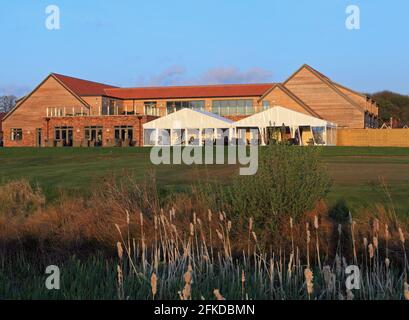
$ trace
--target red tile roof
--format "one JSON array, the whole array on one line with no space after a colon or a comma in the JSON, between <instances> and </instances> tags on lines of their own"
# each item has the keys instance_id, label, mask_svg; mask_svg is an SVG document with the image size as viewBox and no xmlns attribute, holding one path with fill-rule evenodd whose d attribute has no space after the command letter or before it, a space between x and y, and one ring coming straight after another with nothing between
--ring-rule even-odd
<instances>
[{"instance_id":1,"label":"red tile roof","mask_svg":"<svg viewBox=\"0 0 409 320\"><path fill-rule=\"evenodd\" d=\"M267 90L271 88L273 84L269 83L270 84L239 84L217 85L187 86L150 87L126 88L106 89L105 91L107 96L109 96L121 99L156 99L179 98L198 98L221 97L245 97L262 96Z\"/></svg>"},{"instance_id":2,"label":"red tile roof","mask_svg":"<svg viewBox=\"0 0 409 320\"><path fill-rule=\"evenodd\" d=\"M143 87L131 88L122 88L95 82L80 79L59 74L51 74L64 84L76 94L80 96L84 96L103 95L120 99L156 99L179 98L199 98L222 97L252 97L261 96L269 89L273 86L273 83L255 84L236 84L214 85L184 86Z\"/></svg>"},{"instance_id":3,"label":"red tile roof","mask_svg":"<svg viewBox=\"0 0 409 320\"><path fill-rule=\"evenodd\" d=\"M76 94L82 96L105 95L105 89L112 88L117 88L117 87L105 84L89 81L53 73L52 75L60 81Z\"/></svg>"}]
</instances>

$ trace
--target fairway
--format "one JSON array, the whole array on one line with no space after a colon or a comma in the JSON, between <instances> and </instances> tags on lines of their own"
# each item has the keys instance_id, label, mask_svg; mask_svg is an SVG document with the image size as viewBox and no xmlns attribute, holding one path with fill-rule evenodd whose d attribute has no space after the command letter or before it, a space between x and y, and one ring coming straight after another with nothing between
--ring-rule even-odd
<instances>
[{"instance_id":1,"label":"fairway","mask_svg":"<svg viewBox=\"0 0 409 320\"><path fill-rule=\"evenodd\" d=\"M155 166L151 164L149 156L151 150L147 148L94 148L90 149L72 148L46 148L42 149L26 148L19 149L9 148L0 148L0 183L19 178L27 178L31 183L38 184L44 190L49 200L57 198L61 191L74 195L84 195L93 188L98 188L102 179L106 178L114 174L124 174L131 173L141 180L151 169L156 172L158 183L161 188L172 190L186 189L199 178L207 176L221 179L226 181L238 173L237 166L220 165L202 166L168 165ZM341 199L346 200L352 211L372 207L377 203L390 205L388 198L381 186L380 180L385 181L391 194L393 203L400 215L409 215L409 148L372 148L328 147L322 149L322 159L327 165L329 173L334 182L327 199L331 205Z\"/></svg>"}]
</instances>

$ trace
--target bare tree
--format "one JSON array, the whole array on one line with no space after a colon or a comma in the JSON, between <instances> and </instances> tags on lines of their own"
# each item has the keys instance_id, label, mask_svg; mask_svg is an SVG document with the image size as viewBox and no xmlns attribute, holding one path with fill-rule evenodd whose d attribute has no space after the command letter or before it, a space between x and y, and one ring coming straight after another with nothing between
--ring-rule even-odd
<instances>
[{"instance_id":1,"label":"bare tree","mask_svg":"<svg viewBox=\"0 0 409 320\"><path fill-rule=\"evenodd\" d=\"M4 96L0 96L0 112L7 112L11 110L15 105L16 103L16 97L12 95L6 95Z\"/></svg>"}]
</instances>

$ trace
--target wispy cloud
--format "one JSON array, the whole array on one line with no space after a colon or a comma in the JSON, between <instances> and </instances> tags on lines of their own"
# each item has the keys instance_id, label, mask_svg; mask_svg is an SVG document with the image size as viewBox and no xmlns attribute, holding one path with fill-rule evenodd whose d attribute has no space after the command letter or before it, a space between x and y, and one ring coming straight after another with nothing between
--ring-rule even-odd
<instances>
[{"instance_id":1,"label":"wispy cloud","mask_svg":"<svg viewBox=\"0 0 409 320\"><path fill-rule=\"evenodd\" d=\"M272 72L261 68L251 68L243 71L236 67L228 67L212 68L197 76L189 76L185 67L176 65L174 65L164 70L158 74L147 78L143 77L139 77L136 84L141 85L165 86L170 85L188 85L211 84L222 84L245 83L249 83L272 82Z\"/></svg>"},{"instance_id":2,"label":"wispy cloud","mask_svg":"<svg viewBox=\"0 0 409 320\"><path fill-rule=\"evenodd\" d=\"M236 67L230 67L226 68L217 68L211 69L206 72L200 77L203 82L211 84L246 83L253 83L266 82L271 81L272 76L272 72L261 68L253 68L243 71L242 71Z\"/></svg>"}]
</instances>

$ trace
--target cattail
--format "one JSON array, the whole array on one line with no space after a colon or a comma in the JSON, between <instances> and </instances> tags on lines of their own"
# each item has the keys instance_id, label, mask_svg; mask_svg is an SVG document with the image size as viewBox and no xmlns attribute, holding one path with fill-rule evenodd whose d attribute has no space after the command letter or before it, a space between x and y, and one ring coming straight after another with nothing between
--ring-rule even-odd
<instances>
[{"instance_id":1,"label":"cattail","mask_svg":"<svg viewBox=\"0 0 409 320\"><path fill-rule=\"evenodd\" d=\"M249 230L252 231L253 229L253 219L254 218L250 217L249 222Z\"/></svg>"},{"instance_id":2,"label":"cattail","mask_svg":"<svg viewBox=\"0 0 409 320\"><path fill-rule=\"evenodd\" d=\"M194 226L191 222L190 224L190 235L193 236L194 236Z\"/></svg>"},{"instance_id":3,"label":"cattail","mask_svg":"<svg viewBox=\"0 0 409 320\"><path fill-rule=\"evenodd\" d=\"M389 268L390 264L390 259L389 258L385 258L385 262L386 268Z\"/></svg>"},{"instance_id":4,"label":"cattail","mask_svg":"<svg viewBox=\"0 0 409 320\"><path fill-rule=\"evenodd\" d=\"M126 217L127 223L129 226L130 222L130 215L128 210L126 210Z\"/></svg>"},{"instance_id":5,"label":"cattail","mask_svg":"<svg viewBox=\"0 0 409 320\"><path fill-rule=\"evenodd\" d=\"M319 224L318 217L316 214L314 217L314 228L317 229L319 228Z\"/></svg>"},{"instance_id":6,"label":"cattail","mask_svg":"<svg viewBox=\"0 0 409 320\"><path fill-rule=\"evenodd\" d=\"M188 271L184 274L185 286L182 292L182 300L189 300L191 296L191 292L192 274L192 268L189 264Z\"/></svg>"},{"instance_id":7,"label":"cattail","mask_svg":"<svg viewBox=\"0 0 409 320\"><path fill-rule=\"evenodd\" d=\"M398 228L399 236L400 240L402 244L405 244L405 237L403 232L401 228L400 227Z\"/></svg>"},{"instance_id":8,"label":"cattail","mask_svg":"<svg viewBox=\"0 0 409 320\"><path fill-rule=\"evenodd\" d=\"M140 212L140 219L141 227L143 227L143 214L141 210Z\"/></svg>"},{"instance_id":9,"label":"cattail","mask_svg":"<svg viewBox=\"0 0 409 320\"><path fill-rule=\"evenodd\" d=\"M223 241L224 238L222 233L217 229L216 228L216 232L219 238L219 239Z\"/></svg>"},{"instance_id":10,"label":"cattail","mask_svg":"<svg viewBox=\"0 0 409 320\"><path fill-rule=\"evenodd\" d=\"M212 212L209 208L208 213L208 221L211 222L212 220Z\"/></svg>"},{"instance_id":11,"label":"cattail","mask_svg":"<svg viewBox=\"0 0 409 320\"><path fill-rule=\"evenodd\" d=\"M340 257L337 253L335 257L336 266L336 270L337 274L340 274L342 270L341 258Z\"/></svg>"},{"instance_id":12,"label":"cattail","mask_svg":"<svg viewBox=\"0 0 409 320\"><path fill-rule=\"evenodd\" d=\"M223 297L218 289L215 289L214 292L213 292L216 298L216 299L222 301L220 300L225 300L225 298Z\"/></svg>"},{"instance_id":13,"label":"cattail","mask_svg":"<svg viewBox=\"0 0 409 320\"><path fill-rule=\"evenodd\" d=\"M293 218L290 217L290 228L293 229Z\"/></svg>"},{"instance_id":14,"label":"cattail","mask_svg":"<svg viewBox=\"0 0 409 320\"><path fill-rule=\"evenodd\" d=\"M244 299L245 284L246 280L245 273L243 269L242 272L241 278L242 288L242 299Z\"/></svg>"},{"instance_id":15,"label":"cattail","mask_svg":"<svg viewBox=\"0 0 409 320\"><path fill-rule=\"evenodd\" d=\"M313 292L313 272L308 268L307 267L304 271L305 278L307 289L308 296L309 294L310 296Z\"/></svg>"},{"instance_id":16,"label":"cattail","mask_svg":"<svg viewBox=\"0 0 409 320\"><path fill-rule=\"evenodd\" d=\"M307 240L307 244L309 244L311 240L311 234L309 228L309 223L307 223L306 226Z\"/></svg>"},{"instance_id":17,"label":"cattail","mask_svg":"<svg viewBox=\"0 0 409 320\"><path fill-rule=\"evenodd\" d=\"M375 235L373 238L373 240L374 248L377 249L378 249L378 243L379 245L378 240L378 239Z\"/></svg>"},{"instance_id":18,"label":"cattail","mask_svg":"<svg viewBox=\"0 0 409 320\"><path fill-rule=\"evenodd\" d=\"M351 301L352 300L354 299L354 295L352 291L351 290L347 290L347 300Z\"/></svg>"},{"instance_id":19,"label":"cattail","mask_svg":"<svg viewBox=\"0 0 409 320\"><path fill-rule=\"evenodd\" d=\"M155 273L153 273L151 277L151 286L153 298L154 300L157 292L157 277Z\"/></svg>"},{"instance_id":20,"label":"cattail","mask_svg":"<svg viewBox=\"0 0 409 320\"><path fill-rule=\"evenodd\" d=\"M195 226L197 223L197 216L195 211L193 214L193 222Z\"/></svg>"},{"instance_id":21,"label":"cattail","mask_svg":"<svg viewBox=\"0 0 409 320\"><path fill-rule=\"evenodd\" d=\"M119 242L117 242L117 250L119 259L122 260L123 256L123 251L122 244Z\"/></svg>"},{"instance_id":22,"label":"cattail","mask_svg":"<svg viewBox=\"0 0 409 320\"><path fill-rule=\"evenodd\" d=\"M122 269L120 265L117 265L117 272L118 290L118 298L122 300L123 298L124 300L123 280L123 274Z\"/></svg>"},{"instance_id":23,"label":"cattail","mask_svg":"<svg viewBox=\"0 0 409 320\"><path fill-rule=\"evenodd\" d=\"M385 224L385 240L389 240L390 239L390 235L389 228L388 224Z\"/></svg>"},{"instance_id":24,"label":"cattail","mask_svg":"<svg viewBox=\"0 0 409 320\"><path fill-rule=\"evenodd\" d=\"M372 259L374 256L374 248L372 244L369 244L368 248L369 252L370 259Z\"/></svg>"},{"instance_id":25,"label":"cattail","mask_svg":"<svg viewBox=\"0 0 409 320\"><path fill-rule=\"evenodd\" d=\"M154 229L157 230L158 230L158 218L156 214L154 216Z\"/></svg>"},{"instance_id":26,"label":"cattail","mask_svg":"<svg viewBox=\"0 0 409 320\"><path fill-rule=\"evenodd\" d=\"M252 232L253 237L255 242L257 242L257 236L255 232Z\"/></svg>"},{"instance_id":27,"label":"cattail","mask_svg":"<svg viewBox=\"0 0 409 320\"><path fill-rule=\"evenodd\" d=\"M378 234L379 232L379 220L376 218L375 217L373 224L373 232L374 234Z\"/></svg>"},{"instance_id":28,"label":"cattail","mask_svg":"<svg viewBox=\"0 0 409 320\"><path fill-rule=\"evenodd\" d=\"M340 237L342 233L342 225L340 224L338 224L338 231Z\"/></svg>"},{"instance_id":29,"label":"cattail","mask_svg":"<svg viewBox=\"0 0 409 320\"><path fill-rule=\"evenodd\" d=\"M232 228L232 222L230 221L228 221L228 231L230 232Z\"/></svg>"},{"instance_id":30,"label":"cattail","mask_svg":"<svg viewBox=\"0 0 409 320\"><path fill-rule=\"evenodd\" d=\"M404 284L404 294L405 300L409 300L409 285L406 281Z\"/></svg>"},{"instance_id":31,"label":"cattail","mask_svg":"<svg viewBox=\"0 0 409 320\"><path fill-rule=\"evenodd\" d=\"M323 269L324 280L328 289L332 288L332 282L333 276L331 271L331 267L329 266L324 266Z\"/></svg>"}]
</instances>

